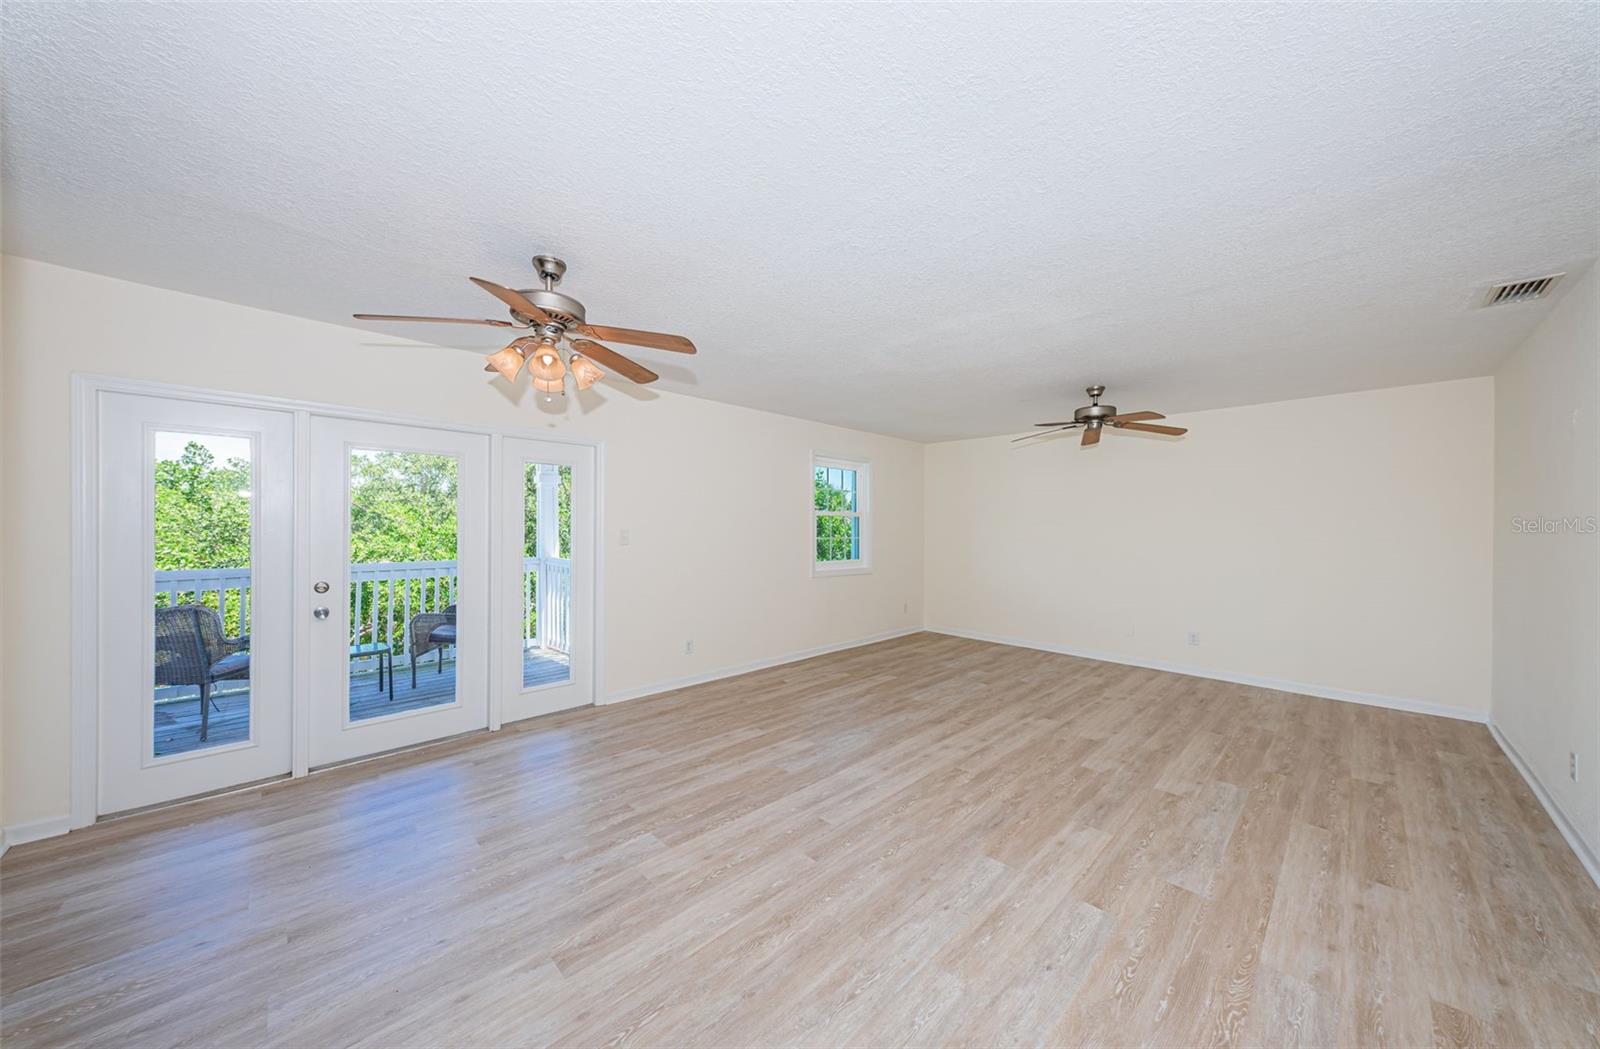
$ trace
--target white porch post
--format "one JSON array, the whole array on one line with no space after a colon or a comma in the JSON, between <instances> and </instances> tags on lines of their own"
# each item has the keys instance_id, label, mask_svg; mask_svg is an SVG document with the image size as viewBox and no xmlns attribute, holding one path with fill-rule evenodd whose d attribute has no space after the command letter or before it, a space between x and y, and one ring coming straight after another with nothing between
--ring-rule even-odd
<instances>
[{"instance_id":1,"label":"white porch post","mask_svg":"<svg viewBox=\"0 0 1600 1049\"><path fill-rule=\"evenodd\" d=\"M545 570L551 558L559 558L560 552L558 502L559 469L556 465L540 463L537 467L537 555L539 559L537 589L536 647L544 648L548 633L548 629L553 613L552 588L549 584L549 573Z\"/></svg>"}]
</instances>

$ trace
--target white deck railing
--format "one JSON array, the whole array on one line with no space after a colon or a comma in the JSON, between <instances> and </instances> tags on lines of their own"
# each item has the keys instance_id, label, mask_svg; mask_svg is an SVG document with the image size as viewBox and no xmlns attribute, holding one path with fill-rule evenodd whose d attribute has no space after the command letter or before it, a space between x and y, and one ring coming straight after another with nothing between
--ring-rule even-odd
<instances>
[{"instance_id":1,"label":"white deck railing","mask_svg":"<svg viewBox=\"0 0 1600 1049\"><path fill-rule=\"evenodd\" d=\"M415 614L440 611L456 601L459 580L456 561L423 561L415 562L351 564L350 569L351 642L387 641L397 655L407 652L406 626ZM524 558L522 587L524 646L570 653L571 593L571 561L558 558ZM249 568L156 571L154 589L158 604L201 603L220 610L230 632L249 633L251 587Z\"/></svg>"},{"instance_id":2,"label":"white deck railing","mask_svg":"<svg viewBox=\"0 0 1600 1049\"><path fill-rule=\"evenodd\" d=\"M229 633L249 633L251 587L249 567L215 569L164 571L155 572L155 595L158 607L168 607L185 603L199 603L215 608L221 613Z\"/></svg>"},{"instance_id":3,"label":"white deck railing","mask_svg":"<svg viewBox=\"0 0 1600 1049\"><path fill-rule=\"evenodd\" d=\"M523 598L525 647L550 649L562 653L570 653L571 594L571 563L569 559L551 558L525 558L523 576ZM537 600L537 616L533 614Z\"/></svg>"}]
</instances>

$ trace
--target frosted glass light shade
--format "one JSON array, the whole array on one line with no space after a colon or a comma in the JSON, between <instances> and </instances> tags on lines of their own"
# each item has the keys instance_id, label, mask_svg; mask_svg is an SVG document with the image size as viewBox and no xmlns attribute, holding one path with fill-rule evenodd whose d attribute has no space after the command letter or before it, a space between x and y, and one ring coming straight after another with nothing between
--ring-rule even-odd
<instances>
[{"instance_id":1,"label":"frosted glass light shade","mask_svg":"<svg viewBox=\"0 0 1600 1049\"><path fill-rule=\"evenodd\" d=\"M518 339L495 353L487 356L485 370L497 372L508 381L514 381L523 365L526 339Z\"/></svg>"},{"instance_id":2,"label":"frosted glass light shade","mask_svg":"<svg viewBox=\"0 0 1600 1049\"><path fill-rule=\"evenodd\" d=\"M535 379L559 383L566 374L566 368L555 345L547 343L540 343L529 350L528 363L529 370Z\"/></svg>"},{"instance_id":3,"label":"frosted glass light shade","mask_svg":"<svg viewBox=\"0 0 1600 1049\"><path fill-rule=\"evenodd\" d=\"M571 371L578 389L586 390L604 377L606 373L587 357L579 354L573 353L571 360Z\"/></svg>"}]
</instances>

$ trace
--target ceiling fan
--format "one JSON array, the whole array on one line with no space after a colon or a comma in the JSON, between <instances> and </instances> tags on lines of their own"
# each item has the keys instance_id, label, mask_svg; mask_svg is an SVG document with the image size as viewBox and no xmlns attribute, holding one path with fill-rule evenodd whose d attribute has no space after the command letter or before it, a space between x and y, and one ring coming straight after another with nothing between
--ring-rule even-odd
<instances>
[{"instance_id":1,"label":"ceiling fan","mask_svg":"<svg viewBox=\"0 0 1600 1049\"><path fill-rule=\"evenodd\" d=\"M1082 448L1098 444L1104 427L1179 436L1187 432L1185 428L1149 424L1146 420L1164 419L1163 415L1153 411L1143 411L1119 414L1115 406L1100 404L1099 398L1106 392L1104 385L1093 385L1086 388L1092 404L1075 409L1073 421L1037 423L1037 427L1047 428L1014 439L1012 443L1080 427L1085 429L1081 444Z\"/></svg>"},{"instance_id":2,"label":"ceiling fan","mask_svg":"<svg viewBox=\"0 0 1600 1049\"><path fill-rule=\"evenodd\" d=\"M529 331L486 359L485 369L514 381L526 363L534 385L549 400L557 393L565 395L565 377L569 369L579 390L587 389L606 375L603 366L638 384L654 382L659 375L593 339L600 339L680 353L696 354L695 344L683 336L589 324L582 302L554 290L568 268L563 260L549 255L538 255L531 259L543 288L515 290L474 276L470 280L509 307L510 320L354 313L356 319L367 320L469 324Z\"/></svg>"}]
</instances>

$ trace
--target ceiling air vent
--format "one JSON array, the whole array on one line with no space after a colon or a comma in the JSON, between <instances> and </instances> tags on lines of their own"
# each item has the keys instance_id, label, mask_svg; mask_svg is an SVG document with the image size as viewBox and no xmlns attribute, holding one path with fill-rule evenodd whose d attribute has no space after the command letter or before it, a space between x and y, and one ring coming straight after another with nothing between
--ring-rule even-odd
<instances>
[{"instance_id":1,"label":"ceiling air vent","mask_svg":"<svg viewBox=\"0 0 1600 1049\"><path fill-rule=\"evenodd\" d=\"M1483 306L1494 306L1529 301L1546 297L1564 275L1563 272L1536 278L1502 283L1489 289L1483 302Z\"/></svg>"}]
</instances>

